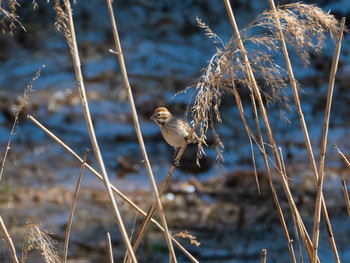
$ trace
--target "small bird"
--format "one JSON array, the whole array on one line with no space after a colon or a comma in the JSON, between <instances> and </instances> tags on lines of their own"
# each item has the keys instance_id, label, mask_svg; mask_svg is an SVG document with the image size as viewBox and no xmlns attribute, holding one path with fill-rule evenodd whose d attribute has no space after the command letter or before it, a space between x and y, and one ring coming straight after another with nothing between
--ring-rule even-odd
<instances>
[{"instance_id":1,"label":"small bird","mask_svg":"<svg viewBox=\"0 0 350 263\"><path fill-rule=\"evenodd\" d=\"M169 112L167 108L163 107L158 107L154 112L150 119L154 120L158 124L161 130L163 136L166 142L177 150L182 146L184 142L193 143L197 143L201 141L195 132L193 132L191 140L188 139L189 133L191 129L187 122L180 118L174 116Z\"/></svg>"}]
</instances>

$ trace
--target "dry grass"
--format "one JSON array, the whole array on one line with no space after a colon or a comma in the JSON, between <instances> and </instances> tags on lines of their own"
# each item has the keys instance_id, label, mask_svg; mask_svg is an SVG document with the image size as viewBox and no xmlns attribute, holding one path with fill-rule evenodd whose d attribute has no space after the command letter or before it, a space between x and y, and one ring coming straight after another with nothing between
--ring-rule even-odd
<instances>
[{"instance_id":1,"label":"dry grass","mask_svg":"<svg viewBox=\"0 0 350 263\"><path fill-rule=\"evenodd\" d=\"M217 51L212 57L195 86L194 102L191 108L194 123L199 123L199 136L205 141L208 128L212 127L219 160L223 160L222 151L223 146L218 135L215 131L214 124L221 121L220 110L221 96L226 93L232 93L232 85L252 90L252 84L236 38L232 37L230 41L225 44L216 33L211 30L201 19L197 18L198 25L205 30L205 34L217 44ZM240 33L241 38L255 78L261 82L259 88L264 96L266 103L274 102L280 104L281 114L284 117L284 111L290 110L289 99L285 92L289 81L286 68L275 63L275 58L281 50L279 43L278 27L274 21L273 11L266 11ZM327 33L336 38L340 29L340 23L330 14L313 5L308 5L298 3L281 6L277 8L286 42L293 48L298 56L308 65L311 52L321 52ZM199 158L204 150L199 143Z\"/></svg>"},{"instance_id":2,"label":"dry grass","mask_svg":"<svg viewBox=\"0 0 350 263\"><path fill-rule=\"evenodd\" d=\"M41 254L46 263L59 263L61 262L57 251L55 246L56 242L50 237L50 233L48 231L40 229L39 225L28 222L27 224L27 228L23 245L22 254L22 263L24 263L26 260L30 251L34 250L38 250Z\"/></svg>"},{"instance_id":3,"label":"dry grass","mask_svg":"<svg viewBox=\"0 0 350 263\"><path fill-rule=\"evenodd\" d=\"M220 107L223 94L233 94L252 147L252 154L254 159L253 141L255 142L263 157L273 197L292 261L296 262L293 245L279 199L273 182L271 164L278 174L283 186L284 193L287 197L299 253L299 259L302 263L300 236L310 261L318 262L318 231L311 240L301 217L289 187L287 171L280 148L277 146L265 107L269 103L277 103L283 116L285 110L290 110L288 97L284 92L291 84L299 116L303 116L298 95L298 87L293 75L285 44L293 49L307 67L312 52L320 52L328 35L335 38L340 35L343 29L338 21L330 14L313 5L307 5L299 3L281 6L276 9L273 4L270 12L266 11L245 29L238 31L229 0L225 1L234 35L228 43L224 43L201 19L197 18L198 26L204 29L205 33L217 46L216 52L194 86L194 102L189 109L193 116L191 134L198 126L200 141L198 145L197 164L204 153L203 145L207 138L208 129L212 131L217 152L217 160L223 161L223 145L215 129L215 124L221 121ZM134 204L131 200L109 182L94 132L85 91L71 9L69 1L65 0L63 9L60 1L56 0L53 7L57 14L55 28L64 32L71 53L82 105L94 152L100 168L100 174L95 170L80 157L57 137L31 116L27 117L48 134L82 165L74 198L67 230L64 255L64 262L67 258L69 233L81 178L85 167L105 183L119 228L122 234L129 258L127 262L137 262L135 254L149 223L154 223L158 229L164 233L169 251L169 262L178 262L173 248L173 243L193 262L199 262L173 237L188 238L193 245L200 246L197 238L186 231L172 236L168 228L160 198L165 190L176 167L172 166L159 192L157 188L144 144L129 82L110 0L106 0L110 13L118 58L121 66L124 83L128 96L137 135L155 197L155 201L147 213ZM22 254L23 263L31 250L39 250L46 262L60 262L55 245L48 232L40 229L38 225L28 223ZM112 191L116 193L145 218L132 246L121 218ZM18 3L14 1L1 2L0 10L4 16L0 22L1 25L9 26L10 33L18 21L15 14ZM8 144L0 176L0 182L4 170L6 157L18 118L19 113L28 101L34 82L40 75L40 70L27 88L20 102ZM240 94L244 88L249 92L251 105L254 111L254 125L250 124L244 114L244 106ZM321 203L324 202L322 191L323 176L318 177L316 170L315 175L317 190L315 213L315 224L317 229ZM311 162L311 166L315 163L305 123L300 117ZM275 58L282 50L286 59L287 69L275 63ZM159 209L162 226L152 217L157 207ZM108 233L109 262L113 262L111 239ZM179 161L187 145L185 142L174 160ZM329 234L333 237L326 209L324 214ZM334 241L331 237L332 248L335 255L335 261L339 262ZM343 181L344 195L348 204L349 200L345 182ZM262 262L266 262L266 250L262 251ZM327 138L326 133L323 139L323 147L325 147ZM335 69L332 74L330 82L335 80ZM325 117L325 128L328 129L328 121ZM323 168L320 164L320 174L323 174ZM267 139L264 138L263 128L266 132ZM327 102L327 110L329 115L330 107ZM328 94L328 99L332 101L332 96ZM259 120L261 115L263 124Z\"/></svg>"},{"instance_id":4,"label":"dry grass","mask_svg":"<svg viewBox=\"0 0 350 263\"><path fill-rule=\"evenodd\" d=\"M117 204L110 185L109 180L105 166L96 136L91 116L88 102L85 88L77 42L76 37L71 5L69 0L64 0L65 11L61 8L59 0L56 0L54 7L57 17L56 29L63 29L64 35L67 41L72 58L76 78L77 86L80 96L80 100L82 107L86 124L94 154L98 164L111 205L114 215L125 245L130 256L135 263L138 262L132 248L126 229Z\"/></svg>"},{"instance_id":5,"label":"dry grass","mask_svg":"<svg viewBox=\"0 0 350 263\"><path fill-rule=\"evenodd\" d=\"M188 231L181 231L181 232L174 235L175 236L177 236L184 239L189 239L191 244L196 245L194 246L199 247L201 243L197 240L197 237L190 234L189 233Z\"/></svg>"},{"instance_id":6,"label":"dry grass","mask_svg":"<svg viewBox=\"0 0 350 263\"><path fill-rule=\"evenodd\" d=\"M333 15L325 11L314 5L309 5L301 3L293 3L277 7L277 15L280 20L282 30L285 40L290 46L294 48L295 54L299 56L306 65L309 65L310 53L314 52L319 53L324 46L326 38L330 35L335 40L340 31L340 23ZM254 22L252 26L262 27L270 31L273 36L277 37L279 28L274 21L273 12L271 9L270 11L266 11ZM278 40L278 38L268 40L267 43Z\"/></svg>"},{"instance_id":7,"label":"dry grass","mask_svg":"<svg viewBox=\"0 0 350 263\"><path fill-rule=\"evenodd\" d=\"M234 91L238 107L249 137L257 141L252 133L244 115L236 86L246 88L251 93L253 106L257 100L267 133L270 145L275 161L275 165L278 171L294 217L310 259L317 263L318 232L314 231L313 244L312 244L295 204L286 179L287 175L284 169L284 163L280 157L261 95L263 93L266 103L274 102L279 104L284 109L289 109L288 100L284 92L289 80L292 87L295 101L303 130L312 168L315 174L315 181L318 186L315 213L315 224L321 207L318 203L322 202L322 209L330 236L333 250L337 263L339 259L322 193L322 176L318 184L318 175L312 150L298 95L298 87L292 71L286 44L294 48L295 53L301 58L305 65L309 65L310 52L321 52L327 33L334 37L340 35L343 29L334 17L313 5L306 5L299 3L286 5L276 9L271 0L271 11L266 11L243 31L239 32L229 2L225 1L226 6L235 36L225 45L216 34L204 23L198 18L199 27L204 28L207 36L214 39L216 44L220 44L201 77L195 87L195 99L191 109L194 116L194 122L199 124L199 136L205 140L208 127L212 127L219 159L222 159L220 148L222 145L218 136L214 129L214 121L221 122L220 112L221 96L229 90ZM274 62L274 58L282 48L287 65L287 71ZM266 154L263 146L263 141L258 123L256 122L260 141L257 146ZM250 33L253 28L255 33L258 27L263 30L263 34ZM295 263L295 257L291 246L290 249L292 260ZM330 82L334 80L335 75L332 68L332 74ZM269 164L265 161L266 168L269 174ZM201 146L199 146L199 159L201 156ZM287 241L290 246L289 236L286 234ZM327 98L331 101L332 97L329 93ZM323 144L325 143L327 133L325 133ZM321 166L320 170L323 175L323 167ZM324 122L327 128L328 120ZM284 226L284 219L280 222ZM329 105L326 109L329 113ZM260 80L258 85L256 79Z\"/></svg>"},{"instance_id":8,"label":"dry grass","mask_svg":"<svg viewBox=\"0 0 350 263\"><path fill-rule=\"evenodd\" d=\"M5 152L2 165L1 167L0 176L0 183L2 178L5 167L7 156L10 149L11 140L13 136L15 133L15 129L18 124L19 116L25 106L27 105L30 95L33 91L33 86L35 82L40 76L42 68L46 66L43 65L36 73L34 77L30 82L24 92L23 97L19 98L19 103L18 103L15 117L14 121L10 135Z\"/></svg>"},{"instance_id":9,"label":"dry grass","mask_svg":"<svg viewBox=\"0 0 350 263\"><path fill-rule=\"evenodd\" d=\"M16 13L17 9L21 5L15 0L6 0L4 1L0 1L0 26L2 34L8 34L12 36L17 26L19 26L25 31L26 31L24 27L18 19L18 17Z\"/></svg>"},{"instance_id":10,"label":"dry grass","mask_svg":"<svg viewBox=\"0 0 350 263\"><path fill-rule=\"evenodd\" d=\"M205 139L209 125L214 129L214 120L221 122L219 109L222 95L229 89L234 89L236 101L242 115L240 101L237 97L236 85L247 88L254 98L257 99L267 132L275 160L275 164L281 175L281 179L291 207L297 221L302 220L299 216L289 189L285 180L286 174L282 170L282 163L277 152L273 135L265 108L262 102L260 93L264 94L265 100L268 103L272 101L282 105L281 109L289 109L288 99L284 94L288 79L285 70L274 62L274 57L280 49L279 41L283 42L281 46L286 60L289 78L293 90L295 101L299 114L312 167L315 174L315 182L318 183L318 175L311 146L298 95L298 87L294 77L286 47L287 42L307 66L309 62L310 52L319 52L324 45L327 32L332 36L338 35L341 29L340 24L333 16L312 5L305 5L300 3L287 5L277 9L272 5L272 10L264 12L260 17L241 32L238 31L229 3L225 1L236 37L227 44L217 41L221 46L213 56L203 74L197 83L194 103L192 107L195 122L200 122L199 137ZM339 261L339 259L326 209L321 189L317 191L317 203L322 201L322 210L324 215L336 260ZM314 231L313 255L311 256L311 246L310 239L306 232L302 236L309 255L316 263L317 259L318 233ZM206 35L216 40L220 38L206 25L198 19L199 26L205 29ZM220 149L221 143L215 130L214 135L219 159L223 159ZM261 28L270 32L262 35L250 34L251 29ZM254 137L245 118L242 116L249 138ZM258 129L259 138L261 142L258 146L265 154L259 127ZM302 221L298 222L301 231L305 230ZM316 206L315 219L319 213L320 206ZM255 79L263 79L259 87ZM295 261L294 253L290 250L293 261ZM266 168L269 174L268 164L265 160ZM198 157L201 158L201 149L200 147ZM286 235L288 244L290 244L288 235ZM281 220L282 226L286 224Z\"/></svg>"}]
</instances>

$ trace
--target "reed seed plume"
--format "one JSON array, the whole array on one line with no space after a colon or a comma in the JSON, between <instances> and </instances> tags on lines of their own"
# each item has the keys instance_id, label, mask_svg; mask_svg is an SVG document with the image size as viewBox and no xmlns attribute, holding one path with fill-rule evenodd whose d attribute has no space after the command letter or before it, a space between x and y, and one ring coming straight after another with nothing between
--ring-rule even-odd
<instances>
[{"instance_id":1,"label":"reed seed plume","mask_svg":"<svg viewBox=\"0 0 350 263\"><path fill-rule=\"evenodd\" d=\"M21 5L15 0L6 0L4 1L0 1L0 22L1 32L4 34L8 33L8 34L12 36L13 34L14 28L15 30L18 24L24 31L26 31L24 27L20 22L16 13L17 9Z\"/></svg>"},{"instance_id":2,"label":"reed seed plume","mask_svg":"<svg viewBox=\"0 0 350 263\"><path fill-rule=\"evenodd\" d=\"M4 171L8 153L9 149L10 151L10 146L12 137L15 133L15 129L18 123L20 113L21 113L23 109L27 104L30 96L33 91L33 86L35 81L40 77L42 68L46 67L45 66L44 64L40 69L37 70L35 75L26 88L24 92L23 97L19 98L19 103L18 103L15 117L13 125L11 130L10 137L8 141L4 156L3 161L0 172L0 181L2 180L3 174Z\"/></svg>"},{"instance_id":3,"label":"reed seed plume","mask_svg":"<svg viewBox=\"0 0 350 263\"><path fill-rule=\"evenodd\" d=\"M40 229L39 225L28 222L27 225L27 229L24 242L24 246L22 250L22 263L24 263L27 258L29 252L33 250L39 250L44 259L45 263L57 263L61 262L60 257L59 259L58 253L55 246L56 242L50 237L50 233L48 231Z\"/></svg>"},{"instance_id":4,"label":"reed seed plume","mask_svg":"<svg viewBox=\"0 0 350 263\"><path fill-rule=\"evenodd\" d=\"M252 94L252 82L250 78L236 39L232 37L228 43L224 43L201 19L197 18L198 25L205 30L205 34L216 43L216 52L210 60L207 67L203 69L203 73L194 86L194 100L191 110L194 117L193 122L199 124L199 137L204 140L209 127L211 127L214 135L215 145L217 152L217 159L223 160L222 151L223 146L214 126L215 122L221 122L220 110L221 96L227 92L232 93L233 84L238 89L248 88ZM255 77L258 82L259 88L264 97L267 104L272 102L278 105L283 118L286 111L291 110L288 97L285 91L289 84L287 71L275 62L275 58L281 54L281 49L277 27L273 15L273 11L266 11L240 32L242 41L246 49L246 53ZM340 29L340 23L330 14L313 5L299 3L281 6L276 10L281 21L281 25L287 42L306 65L309 65L310 52L320 52L325 42L327 35L336 36ZM198 158L202 156L203 149L201 144L199 144Z\"/></svg>"},{"instance_id":5,"label":"reed seed plume","mask_svg":"<svg viewBox=\"0 0 350 263\"><path fill-rule=\"evenodd\" d=\"M214 39L214 43L219 43L224 46L224 44L220 37L213 31L210 28L210 27L203 22L202 21L199 17L196 17L196 21L197 21L199 27L204 29L205 31L205 33L208 38L212 38Z\"/></svg>"},{"instance_id":6,"label":"reed seed plume","mask_svg":"<svg viewBox=\"0 0 350 263\"><path fill-rule=\"evenodd\" d=\"M17 109L17 112L20 112L27 104L29 100L29 98L32 92L34 91L33 88L35 81L41 76L41 72L44 67L45 69L45 65L41 65L43 66L37 70L34 77L32 79L24 91L23 95L24 96L20 97L19 102Z\"/></svg>"},{"instance_id":7,"label":"reed seed plume","mask_svg":"<svg viewBox=\"0 0 350 263\"><path fill-rule=\"evenodd\" d=\"M61 1L59 0L55 0L53 9L56 13L56 17L55 28L57 31L63 31L65 37L69 46L69 48L72 54L73 46L73 42L72 37L69 26L68 27L69 20L67 14L64 10L61 5Z\"/></svg>"},{"instance_id":8,"label":"reed seed plume","mask_svg":"<svg viewBox=\"0 0 350 263\"><path fill-rule=\"evenodd\" d=\"M197 239L197 237L190 234L189 233L188 231L181 231L181 232L174 235L175 236L180 237L184 239L189 239L191 244L197 246L195 247L199 247L201 244Z\"/></svg>"},{"instance_id":9,"label":"reed seed plume","mask_svg":"<svg viewBox=\"0 0 350 263\"><path fill-rule=\"evenodd\" d=\"M326 12L314 5L309 5L301 3L294 3L277 7L277 14L280 20L282 29L286 43L293 47L295 52L302 60L306 66L309 64L310 52L320 53L325 44L325 40L329 34L334 39L339 34L340 28L340 22L332 15L328 12ZM272 38L278 36L277 30L278 30L276 23L274 23L273 12L272 10L263 12L261 16L257 19L253 25L264 28L270 31Z\"/></svg>"}]
</instances>

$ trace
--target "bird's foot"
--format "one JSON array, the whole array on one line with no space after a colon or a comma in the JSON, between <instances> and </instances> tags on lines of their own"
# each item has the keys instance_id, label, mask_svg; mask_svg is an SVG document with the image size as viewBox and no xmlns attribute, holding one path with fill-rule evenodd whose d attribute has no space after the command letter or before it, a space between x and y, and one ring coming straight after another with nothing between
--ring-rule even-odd
<instances>
[{"instance_id":1,"label":"bird's foot","mask_svg":"<svg viewBox=\"0 0 350 263\"><path fill-rule=\"evenodd\" d=\"M180 165L179 161L178 161L175 159L173 159L173 164L176 168L177 167Z\"/></svg>"}]
</instances>

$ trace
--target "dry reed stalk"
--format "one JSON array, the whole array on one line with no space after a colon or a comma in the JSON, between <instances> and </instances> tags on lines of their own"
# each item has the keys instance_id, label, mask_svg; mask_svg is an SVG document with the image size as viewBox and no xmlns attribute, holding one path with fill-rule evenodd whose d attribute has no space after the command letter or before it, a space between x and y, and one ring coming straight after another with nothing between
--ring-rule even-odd
<instances>
[{"instance_id":1,"label":"dry reed stalk","mask_svg":"<svg viewBox=\"0 0 350 263\"><path fill-rule=\"evenodd\" d=\"M303 262L301 248L300 244L299 239L298 231L296 221L295 214L291 211L293 226L294 233L296 240L297 247L298 251L299 261L301 263ZM288 179L286 170L285 165L285 163L283 157L282 149L283 148L279 147L280 157L281 164L283 168L284 173L286 177L286 179ZM292 245L291 243L290 245Z\"/></svg>"},{"instance_id":2,"label":"dry reed stalk","mask_svg":"<svg viewBox=\"0 0 350 263\"><path fill-rule=\"evenodd\" d=\"M349 216L350 218L350 204L349 195L348 193L346 184L345 179L342 179L342 184L344 196L346 204L347 210Z\"/></svg>"},{"instance_id":3,"label":"dry reed stalk","mask_svg":"<svg viewBox=\"0 0 350 263\"><path fill-rule=\"evenodd\" d=\"M262 263L266 263L267 250L265 249L263 249L262 252Z\"/></svg>"},{"instance_id":4,"label":"dry reed stalk","mask_svg":"<svg viewBox=\"0 0 350 263\"><path fill-rule=\"evenodd\" d=\"M309 254L310 252L310 241L306 230L298 211L296 206L292 195L287 182L285 178L282 170L279 164L279 160L277 148L266 111L265 107L262 100L261 94L258 88L251 66L238 29L232 10L229 0L224 0L225 4L232 27L238 44L238 47L242 55L243 59L247 72L250 83L253 89L253 92L258 103L265 126L265 127L273 153L277 170L281 180L283 188L290 206L292 210L296 215L298 226L302 234L303 242Z\"/></svg>"},{"instance_id":5,"label":"dry reed stalk","mask_svg":"<svg viewBox=\"0 0 350 263\"><path fill-rule=\"evenodd\" d=\"M153 203L142 223L140 228L136 236L136 238L133 247L133 248L135 252L138 248L140 244L152 217L156 209L157 205L157 203ZM172 175L176 168L177 167L173 164L166 177L159 191L159 197L161 197L165 190L166 190L167 186L170 181ZM180 160L186 148L188 143L186 141L181 147L176 156L174 160L174 163L179 163ZM191 129L188 136L190 139L192 135L198 125L198 123L196 123Z\"/></svg>"},{"instance_id":6,"label":"dry reed stalk","mask_svg":"<svg viewBox=\"0 0 350 263\"><path fill-rule=\"evenodd\" d=\"M258 141L260 150L261 150L265 165L268 176L269 183L272 193L273 197L280 221L287 243L290 255L293 263L296 262L293 247L291 246L292 242L286 224L283 213L278 198L276 190L274 186L270 169L268 162L268 157L265 150L265 147L261 131L260 126L258 115L255 102L252 94L251 97L251 101L253 106L254 118L257 127L258 135ZM247 132L249 136L254 136L250 129L247 121L244 114L244 111L241 99L233 82L233 90L236 102L238 108L243 122Z\"/></svg>"},{"instance_id":7,"label":"dry reed stalk","mask_svg":"<svg viewBox=\"0 0 350 263\"><path fill-rule=\"evenodd\" d=\"M323 190L324 168L325 158L327 145L327 141L329 122L332 100L335 80L335 76L337 71L341 47L341 43L345 24L345 18L343 17L341 21L341 27L338 38L333 58L330 76L325 114L323 129L321 143L320 154L319 177L317 188L316 200L315 209L314 219L313 238L313 244L314 248L313 257L313 262L316 263L316 257L318 248L319 238L320 212L321 214L321 201L323 197L322 188ZM333 248L336 258L336 262L340 262L337 251L335 246Z\"/></svg>"},{"instance_id":8,"label":"dry reed stalk","mask_svg":"<svg viewBox=\"0 0 350 263\"><path fill-rule=\"evenodd\" d=\"M172 244L171 239L166 220L163 208L159 195L156 183L153 174L146 150L144 143L135 105L131 88L128 78L127 72L120 42L114 14L111 0L107 0L107 3L112 26L113 34L118 58L123 78L124 84L127 94L128 99L130 106L133 120L137 136L143 157L145 162L146 168L152 188L157 204L163 228L165 229L165 237L169 250L169 255L172 260L176 263L177 261L174 249Z\"/></svg>"},{"instance_id":9,"label":"dry reed stalk","mask_svg":"<svg viewBox=\"0 0 350 263\"><path fill-rule=\"evenodd\" d=\"M350 163L348 159L346 157L340 150L336 145L336 148L338 152L341 156L344 161L349 168L350 168Z\"/></svg>"},{"instance_id":10,"label":"dry reed stalk","mask_svg":"<svg viewBox=\"0 0 350 263\"><path fill-rule=\"evenodd\" d=\"M305 142L316 184L318 184L320 175L318 174L315 160L309 136L306 124L303 113L301 107L297 86L289 56L284 37L281 24L279 19L275 5L273 0L269 0L270 5L273 12L274 19L277 26L279 37L282 47L283 52L287 66L289 77L290 83L292 88L294 99L301 125L304 137ZM320 208L322 203L322 209L329 234L330 240L335 258L336 262L340 262L332 230L327 211L322 192L319 195ZM316 263L317 261L318 229L319 228L314 228L319 225L319 221L315 216L314 222L313 241L313 245L312 262Z\"/></svg>"},{"instance_id":11,"label":"dry reed stalk","mask_svg":"<svg viewBox=\"0 0 350 263\"><path fill-rule=\"evenodd\" d=\"M19 263L19 261L17 257L14 245L5 225L5 224L1 216L0 217L0 228L4 238L10 251L12 258L12 259L14 263Z\"/></svg>"},{"instance_id":12,"label":"dry reed stalk","mask_svg":"<svg viewBox=\"0 0 350 263\"><path fill-rule=\"evenodd\" d=\"M292 213L293 228L296 241L296 244L298 252L299 259L299 263L303 263L302 253L299 237L298 230L296 222L296 219L294 213Z\"/></svg>"},{"instance_id":13,"label":"dry reed stalk","mask_svg":"<svg viewBox=\"0 0 350 263\"><path fill-rule=\"evenodd\" d=\"M85 154L84 157L83 162L81 165L80 171L74 194L73 199L72 205L70 210L70 214L68 222L66 229L65 239L64 248L63 259L64 263L66 263L67 259L68 250L68 246L70 234L73 218L74 213L79 190L82 178L86 163L86 161L89 150L87 149Z\"/></svg>"},{"instance_id":14,"label":"dry reed stalk","mask_svg":"<svg viewBox=\"0 0 350 263\"><path fill-rule=\"evenodd\" d=\"M272 193L277 210L278 214L284 234L287 241L287 243L290 255L293 263L296 263L296 260L294 250L292 245L292 241L290 237L284 217L283 212L281 206L279 202L277 193L273 183L272 176L269 166L266 152L265 151L264 143L260 129L259 125L259 133L260 145L262 148L262 152L266 169L267 171L269 183ZM255 103L252 104L254 105L256 113L256 110ZM258 120L257 117L256 120Z\"/></svg>"},{"instance_id":15,"label":"dry reed stalk","mask_svg":"<svg viewBox=\"0 0 350 263\"><path fill-rule=\"evenodd\" d=\"M61 140L44 126L39 122L33 117L33 116L29 115L27 117L36 125L52 138L54 140L65 150L70 154L78 161L82 164L83 163L83 159L79 157L76 153ZM111 187L114 192L133 208L144 217L146 217L147 213L145 212L134 203L126 196L119 190L114 186L110 184ZM199 262L179 243L176 239L171 236L171 238L174 243L192 262L197 263ZM86 168L92 172L96 177L102 181L104 180L102 176L91 166L89 164L85 164ZM151 221L160 231L164 232L163 228L157 221L152 218Z\"/></svg>"},{"instance_id":16,"label":"dry reed stalk","mask_svg":"<svg viewBox=\"0 0 350 263\"><path fill-rule=\"evenodd\" d=\"M115 217L120 231L125 245L131 256L134 262L138 262L132 250L132 247L128 238L128 236L116 202L112 191L110 185L109 180L102 156L96 137L91 117L86 94L81 68L81 64L79 55L74 26L71 6L69 0L64 0L65 12L61 9L59 1L55 3L55 8L58 13L57 23L57 27L63 26L65 30L64 32L71 53L76 77L77 85L83 110L84 116L87 126L89 133L90 138L96 159L98 163L101 174L103 177L103 181L110 200Z\"/></svg>"},{"instance_id":17,"label":"dry reed stalk","mask_svg":"<svg viewBox=\"0 0 350 263\"><path fill-rule=\"evenodd\" d=\"M19 103L17 106L17 109L13 125L11 130L9 139L6 148L0 173L0 183L2 178L5 167L5 164L7 159L8 151L10 150L10 146L12 138L12 137L15 133L14 132L17 125L20 112L21 112L26 105L32 92L33 92L33 86L35 81L40 77L41 71L45 66L44 64L42 67L37 70L35 75L28 85L25 90L22 98L20 98Z\"/></svg>"},{"instance_id":18,"label":"dry reed stalk","mask_svg":"<svg viewBox=\"0 0 350 263\"><path fill-rule=\"evenodd\" d=\"M108 255L109 261L110 263L114 263L113 254L111 240L110 234L111 233L107 232L107 237L108 251Z\"/></svg>"},{"instance_id":19,"label":"dry reed stalk","mask_svg":"<svg viewBox=\"0 0 350 263\"><path fill-rule=\"evenodd\" d=\"M282 149L281 147L278 147L279 154L279 158L280 166L282 167L284 176L285 176L285 180L288 181L288 178L287 173L283 156ZM291 211L291 213L293 225L293 228L295 236L298 237L298 231L296 227L296 222L295 215L290 207ZM294 257L292 261L296 263L296 261L293 249L292 240L290 240L289 244L288 242L289 250L293 252ZM298 248L299 258L301 258L301 253L300 244L298 241Z\"/></svg>"},{"instance_id":20,"label":"dry reed stalk","mask_svg":"<svg viewBox=\"0 0 350 263\"><path fill-rule=\"evenodd\" d=\"M250 128L244 114L244 111L240 96L236 88L235 89L234 81L232 81L232 86L234 95L239 112L240 112L241 118L245 127L247 133L251 148L252 154L252 160L254 169L254 173L259 195L260 195L260 187L257 173L256 169L254 152L253 148L252 139L252 137L257 144L258 144L258 142ZM258 118L256 108L254 108L254 118L258 123ZM254 101L254 97L250 92L250 97L252 102ZM258 130L258 134L260 134L260 128L261 127L257 126Z\"/></svg>"},{"instance_id":21,"label":"dry reed stalk","mask_svg":"<svg viewBox=\"0 0 350 263\"><path fill-rule=\"evenodd\" d=\"M133 223L130 235L130 239L132 242L132 240L134 233L137 221L138 213L136 212ZM124 256L123 263L125 263L127 261L128 257L127 258L128 254L126 252ZM133 248L134 250L134 247Z\"/></svg>"}]
</instances>

